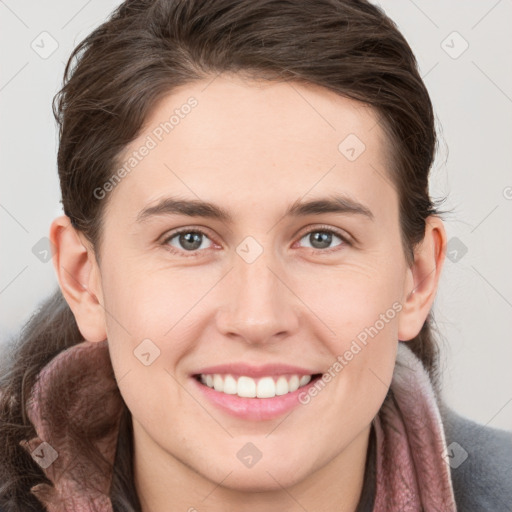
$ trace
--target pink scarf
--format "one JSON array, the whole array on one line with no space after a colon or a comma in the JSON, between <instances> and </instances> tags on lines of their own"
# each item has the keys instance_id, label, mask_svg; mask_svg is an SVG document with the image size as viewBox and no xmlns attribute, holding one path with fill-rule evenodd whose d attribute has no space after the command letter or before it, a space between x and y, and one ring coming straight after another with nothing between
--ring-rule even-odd
<instances>
[{"instance_id":1,"label":"pink scarf","mask_svg":"<svg viewBox=\"0 0 512 512\"><path fill-rule=\"evenodd\" d=\"M123 404L110 361L107 340L99 343L82 342L60 353L41 370L27 405L27 415L37 431L37 436L21 444L41 467L53 486L43 483L32 486L31 491L49 512L113 512L109 496L119 425ZM389 394L373 422L376 438L376 479L374 512L436 510L445 512L456 511L449 467L446 456L446 443L440 414L429 378L421 362L404 343L399 342L396 364ZM90 456L95 451L104 457ZM79 438L78 445L69 439ZM47 397L59 397L51 401Z\"/></svg>"}]
</instances>

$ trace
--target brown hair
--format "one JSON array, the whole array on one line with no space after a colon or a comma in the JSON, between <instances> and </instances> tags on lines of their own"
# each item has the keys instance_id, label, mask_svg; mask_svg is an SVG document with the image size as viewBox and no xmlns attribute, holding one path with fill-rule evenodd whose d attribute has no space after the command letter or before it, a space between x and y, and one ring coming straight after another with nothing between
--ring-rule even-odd
<instances>
[{"instance_id":1,"label":"brown hair","mask_svg":"<svg viewBox=\"0 0 512 512\"><path fill-rule=\"evenodd\" d=\"M413 248L424 238L426 217L439 213L429 196L428 179L437 144L432 105L410 47L395 25L380 8L362 0L127 0L114 11L108 20L96 29L75 48L66 65L63 87L54 98L53 109L59 128L58 168L64 211L74 226L90 240L98 257L100 250L103 212L108 199L98 200L93 191L110 179L119 162L120 153L138 135L154 104L177 87L227 71L253 78L314 84L373 107L387 136L392 160L389 171L389 180L398 192L402 241L408 264L413 262ZM45 478L39 467L19 445L19 441L36 435L25 413L26 400L39 370L59 352L83 340L70 309L57 290L42 306L21 332L2 371L0 406L0 504L6 511L41 510L28 489ZM115 511L140 511L140 505L133 489L131 431L131 416L126 408L121 424L111 494ZM437 389L437 367L438 351L432 331L432 318L430 314L420 332L408 345L422 361Z\"/></svg>"}]
</instances>

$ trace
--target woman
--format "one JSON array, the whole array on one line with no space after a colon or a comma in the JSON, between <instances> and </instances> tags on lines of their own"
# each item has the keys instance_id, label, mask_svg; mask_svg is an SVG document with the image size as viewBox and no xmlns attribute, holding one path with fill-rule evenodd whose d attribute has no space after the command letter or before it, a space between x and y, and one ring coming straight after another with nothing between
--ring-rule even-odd
<instances>
[{"instance_id":1,"label":"woman","mask_svg":"<svg viewBox=\"0 0 512 512\"><path fill-rule=\"evenodd\" d=\"M2 380L1 506L3 510L202 511L507 510L512 502L510 434L462 419L442 403L437 372L437 354L430 314L444 260L446 237L440 213L428 193L428 177L437 144L431 103L408 44L382 11L369 3L337 0L287 2L128 0L73 51L54 110L61 127L58 166L65 215L54 220L50 233L60 288L26 326Z\"/></svg>"}]
</instances>

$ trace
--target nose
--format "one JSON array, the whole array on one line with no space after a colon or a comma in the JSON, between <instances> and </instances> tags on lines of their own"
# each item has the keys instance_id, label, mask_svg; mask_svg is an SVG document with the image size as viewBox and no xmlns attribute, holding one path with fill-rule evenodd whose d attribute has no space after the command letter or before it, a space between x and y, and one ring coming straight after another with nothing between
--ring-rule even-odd
<instances>
[{"instance_id":1,"label":"nose","mask_svg":"<svg viewBox=\"0 0 512 512\"><path fill-rule=\"evenodd\" d=\"M265 252L255 261L250 264L237 256L234 263L235 267L224 284L225 298L217 314L217 327L223 335L233 339L238 338L251 345L258 345L271 343L290 336L297 332L299 324L298 299L291 289L287 285L286 273L272 258L267 258Z\"/></svg>"}]
</instances>

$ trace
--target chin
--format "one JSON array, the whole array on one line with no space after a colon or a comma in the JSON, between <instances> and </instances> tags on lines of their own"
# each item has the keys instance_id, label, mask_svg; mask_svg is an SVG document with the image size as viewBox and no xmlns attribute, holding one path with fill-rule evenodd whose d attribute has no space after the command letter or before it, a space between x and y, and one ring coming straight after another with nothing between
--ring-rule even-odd
<instances>
[{"instance_id":1,"label":"chin","mask_svg":"<svg viewBox=\"0 0 512 512\"><path fill-rule=\"evenodd\" d=\"M300 482L301 478L298 478L297 475L290 475L291 469L290 471L283 474L280 472L272 471L255 474L243 471L234 471L229 476L221 485L230 490L248 493L259 493L276 491L280 491L284 488L288 488Z\"/></svg>"},{"instance_id":2,"label":"chin","mask_svg":"<svg viewBox=\"0 0 512 512\"><path fill-rule=\"evenodd\" d=\"M253 493L275 491L280 491L284 488L288 488L298 483L308 476L306 471L297 471L297 464L291 461L287 464L282 461L274 463L268 460L265 465L261 459L256 465L251 468L229 466L225 466L221 471L221 475L210 475L212 481L218 482L222 481L222 487L235 491ZM239 464L238 459L235 463Z\"/></svg>"}]
</instances>

